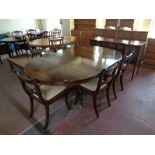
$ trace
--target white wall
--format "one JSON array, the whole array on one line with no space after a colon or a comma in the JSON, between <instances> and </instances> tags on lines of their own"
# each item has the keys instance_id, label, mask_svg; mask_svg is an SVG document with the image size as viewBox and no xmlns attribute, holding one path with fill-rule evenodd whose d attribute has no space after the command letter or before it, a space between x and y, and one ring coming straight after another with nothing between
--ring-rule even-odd
<instances>
[{"instance_id":1,"label":"white wall","mask_svg":"<svg viewBox=\"0 0 155 155\"><path fill-rule=\"evenodd\" d=\"M31 28L33 29L34 28L40 28L40 23L38 19L0 19L0 32L11 32L17 30L27 30Z\"/></svg>"},{"instance_id":2,"label":"white wall","mask_svg":"<svg viewBox=\"0 0 155 155\"><path fill-rule=\"evenodd\" d=\"M62 34L63 36L67 36L70 35L70 20L68 19L61 19L61 24Z\"/></svg>"}]
</instances>

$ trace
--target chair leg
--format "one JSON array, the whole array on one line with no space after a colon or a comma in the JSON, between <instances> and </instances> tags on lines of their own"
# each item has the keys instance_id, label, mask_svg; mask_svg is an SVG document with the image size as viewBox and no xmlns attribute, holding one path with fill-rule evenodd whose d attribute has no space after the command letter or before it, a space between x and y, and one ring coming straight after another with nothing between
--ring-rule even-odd
<instances>
[{"instance_id":1,"label":"chair leg","mask_svg":"<svg viewBox=\"0 0 155 155\"><path fill-rule=\"evenodd\" d=\"M134 64L132 73L131 80L133 80L134 75L136 68L136 64Z\"/></svg>"},{"instance_id":2,"label":"chair leg","mask_svg":"<svg viewBox=\"0 0 155 155\"><path fill-rule=\"evenodd\" d=\"M28 95L30 99L30 117L34 116L33 115L33 112L34 102L32 97L29 93Z\"/></svg>"},{"instance_id":3,"label":"chair leg","mask_svg":"<svg viewBox=\"0 0 155 155\"><path fill-rule=\"evenodd\" d=\"M113 92L115 99L117 99L116 91L115 84L116 80L114 80L112 84Z\"/></svg>"},{"instance_id":4,"label":"chair leg","mask_svg":"<svg viewBox=\"0 0 155 155\"><path fill-rule=\"evenodd\" d=\"M2 60L0 55L0 59L1 65L2 63L3 65Z\"/></svg>"},{"instance_id":5,"label":"chair leg","mask_svg":"<svg viewBox=\"0 0 155 155\"><path fill-rule=\"evenodd\" d=\"M140 66L141 64L141 62L139 62L137 70L136 75L138 75Z\"/></svg>"},{"instance_id":6,"label":"chair leg","mask_svg":"<svg viewBox=\"0 0 155 155\"><path fill-rule=\"evenodd\" d=\"M75 106L78 102L79 94L78 88L75 88L76 95L75 100Z\"/></svg>"},{"instance_id":7,"label":"chair leg","mask_svg":"<svg viewBox=\"0 0 155 155\"><path fill-rule=\"evenodd\" d=\"M121 74L120 79L121 90L124 90L123 83L123 74Z\"/></svg>"},{"instance_id":8,"label":"chair leg","mask_svg":"<svg viewBox=\"0 0 155 155\"><path fill-rule=\"evenodd\" d=\"M69 111L71 109L70 105L69 107L68 98L68 92L66 92L65 95L65 103Z\"/></svg>"},{"instance_id":9,"label":"chair leg","mask_svg":"<svg viewBox=\"0 0 155 155\"><path fill-rule=\"evenodd\" d=\"M12 64L10 62L9 64L11 72L14 72L15 70Z\"/></svg>"},{"instance_id":10,"label":"chair leg","mask_svg":"<svg viewBox=\"0 0 155 155\"><path fill-rule=\"evenodd\" d=\"M107 98L108 106L111 106L109 95L109 85L106 89L106 94Z\"/></svg>"},{"instance_id":11,"label":"chair leg","mask_svg":"<svg viewBox=\"0 0 155 155\"><path fill-rule=\"evenodd\" d=\"M45 105L45 112L46 118L44 128L45 130L47 128L49 120L49 105Z\"/></svg>"},{"instance_id":12,"label":"chair leg","mask_svg":"<svg viewBox=\"0 0 155 155\"><path fill-rule=\"evenodd\" d=\"M79 103L83 108L83 93L80 89L76 88L75 87L76 93L75 102L75 106L79 101Z\"/></svg>"},{"instance_id":13,"label":"chair leg","mask_svg":"<svg viewBox=\"0 0 155 155\"><path fill-rule=\"evenodd\" d=\"M94 95L93 98L93 102L94 108L97 118L99 118L99 114L97 109L96 100L96 95Z\"/></svg>"}]
</instances>

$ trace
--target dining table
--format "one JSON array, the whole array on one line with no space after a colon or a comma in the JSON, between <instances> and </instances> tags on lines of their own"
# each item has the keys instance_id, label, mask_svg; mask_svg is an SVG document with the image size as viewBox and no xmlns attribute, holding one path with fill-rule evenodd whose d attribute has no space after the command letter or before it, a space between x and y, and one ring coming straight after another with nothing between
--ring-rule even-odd
<instances>
[{"instance_id":1,"label":"dining table","mask_svg":"<svg viewBox=\"0 0 155 155\"><path fill-rule=\"evenodd\" d=\"M122 54L118 51L113 49L102 47L95 46L91 46L89 47L72 47L64 49L61 49L56 52L48 52L41 56L42 57L38 56L32 58L31 56L24 56L12 57L8 58L8 62L12 65L13 65L21 69L23 69L26 75L39 81L42 83L50 85L65 86L72 86L80 84L88 81L95 78L103 69L106 69L119 62L122 58Z\"/></svg>"}]
</instances>

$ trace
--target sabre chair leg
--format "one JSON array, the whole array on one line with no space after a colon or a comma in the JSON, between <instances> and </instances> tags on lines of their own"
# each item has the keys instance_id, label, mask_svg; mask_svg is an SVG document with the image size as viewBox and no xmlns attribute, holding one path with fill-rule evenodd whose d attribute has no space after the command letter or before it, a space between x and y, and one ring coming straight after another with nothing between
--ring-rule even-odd
<instances>
[{"instance_id":1,"label":"sabre chair leg","mask_svg":"<svg viewBox=\"0 0 155 155\"><path fill-rule=\"evenodd\" d=\"M94 108L97 118L99 118L99 114L97 109L96 100L96 95L94 95L93 98L93 102Z\"/></svg>"},{"instance_id":2,"label":"sabre chair leg","mask_svg":"<svg viewBox=\"0 0 155 155\"><path fill-rule=\"evenodd\" d=\"M34 116L33 115L33 112L34 102L32 97L29 93L28 95L30 99L30 117Z\"/></svg>"},{"instance_id":3,"label":"sabre chair leg","mask_svg":"<svg viewBox=\"0 0 155 155\"><path fill-rule=\"evenodd\" d=\"M115 84L116 80L114 80L112 84L113 92L115 99L117 99L116 90Z\"/></svg>"},{"instance_id":4,"label":"sabre chair leg","mask_svg":"<svg viewBox=\"0 0 155 155\"><path fill-rule=\"evenodd\" d=\"M0 55L0 59L1 65L2 63L3 65L2 60Z\"/></svg>"},{"instance_id":5,"label":"sabre chair leg","mask_svg":"<svg viewBox=\"0 0 155 155\"><path fill-rule=\"evenodd\" d=\"M136 64L134 64L132 73L131 80L133 80L134 75L136 68Z\"/></svg>"},{"instance_id":6,"label":"sabre chair leg","mask_svg":"<svg viewBox=\"0 0 155 155\"><path fill-rule=\"evenodd\" d=\"M111 106L109 94L109 85L106 89L106 94L107 98L108 106Z\"/></svg>"},{"instance_id":7,"label":"sabre chair leg","mask_svg":"<svg viewBox=\"0 0 155 155\"><path fill-rule=\"evenodd\" d=\"M120 80L121 90L124 90L123 83L123 73L120 77Z\"/></svg>"},{"instance_id":8,"label":"sabre chair leg","mask_svg":"<svg viewBox=\"0 0 155 155\"><path fill-rule=\"evenodd\" d=\"M66 106L68 109L69 110L72 108L69 106L68 99L68 92L66 92L65 95L65 102Z\"/></svg>"},{"instance_id":9,"label":"sabre chair leg","mask_svg":"<svg viewBox=\"0 0 155 155\"><path fill-rule=\"evenodd\" d=\"M45 120L46 118L45 122L44 129L46 129L48 125L49 119L49 105L45 105L45 113L46 117Z\"/></svg>"},{"instance_id":10,"label":"sabre chair leg","mask_svg":"<svg viewBox=\"0 0 155 155\"><path fill-rule=\"evenodd\" d=\"M141 65L141 61L138 65L138 66L137 70L136 75L138 75L140 66Z\"/></svg>"}]
</instances>

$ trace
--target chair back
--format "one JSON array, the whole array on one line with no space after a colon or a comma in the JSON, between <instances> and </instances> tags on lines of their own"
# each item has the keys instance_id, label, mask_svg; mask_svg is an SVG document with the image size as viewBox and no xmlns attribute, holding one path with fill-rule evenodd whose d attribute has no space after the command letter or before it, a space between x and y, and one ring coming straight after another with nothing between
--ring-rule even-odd
<instances>
[{"instance_id":1,"label":"chair back","mask_svg":"<svg viewBox=\"0 0 155 155\"><path fill-rule=\"evenodd\" d=\"M13 31L12 34L12 36L14 40L14 46L16 50L16 51L12 53L12 56L16 55L14 54L19 55L24 55L22 54L26 55L25 54L23 51L24 50L26 50L26 54L27 53L28 46L27 48L25 33L24 35L23 31Z\"/></svg>"},{"instance_id":2,"label":"chair back","mask_svg":"<svg viewBox=\"0 0 155 155\"><path fill-rule=\"evenodd\" d=\"M96 91L99 91L101 88L102 90L102 88L106 83L106 85L110 85L114 79L117 73L119 65L119 63L116 63L110 67L106 69L103 69L99 75L98 76L99 79L98 82Z\"/></svg>"},{"instance_id":3,"label":"chair back","mask_svg":"<svg viewBox=\"0 0 155 155\"><path fill-rule=\"evenodd\" d=\"M20 81L23 88L25 92L29 95L30 95L37 100L42 102L43 101L44 101L42 94L39 87L39 83L34 79L30 78L27 76L26 76L22 70L15 70L15 72Z\"/></svg>"},{"instance_id":4,"label":"chair back","mask_svg":"<svg viewBox=\"0 0 155 155\"><path fill-rule=\"evenodd\" d=\"M56 28L55 27L52 31L53 35L53 37L61 37L61 30Z\"/></svg>"},{"instance_id":5,"label":"chair back","mask_svg":"<svg viewBox=\"0 0 155 155\"><path fill-rule=\"evenodd\" d=\"M13 39L16 40L25 40L25 37L22 31L13 31L12 34Z\"/></svg>"},{"instance_id":6,"label":"chair back","mask_svg":"<svg viewBox=\"0 0 155 155\"><path fill-rule=\"evenodd\" d=\"M50 35L49 36L49 31L44 31L42 35L42 37L49 37Z\"/></svg>"},{"instance_id":7,"label":"chair back","mask_svg":"<svg viewBox=\"0 0 155 155\"><path fill-rule=\"evenodd\" d=\"M131 30L133 30L134 20L135 19L120 19L120 23L119 27L120 29L123 28L127 28Z\"/></svg>"},{"instance_id":8,"label":"chair back","mask_svg":"<svg viewBox=\"0 0 155 155\"><path fill-rule=\"evenodd\" d=\"M114 27L114 29L117 28L118 24L118 20L116 19L106 19L105 29L106 27L106 29L109 28L113 29Z\"/></svg>"},{"instance_id":9,"label":"chair back","mask_svg":"<svg viewBox=\"0 0 155 155\"><path fill-rule=\"evenodd\" d=\"M25 36L26 41L29 49L31 52L32 48L30 44L30 40L28 36Z\"/></svg>"},{"instance_id":10,"label":"chair back","mask_svg":"<svg viewBox=\"0 0 155 155\"><path fill-rule=\"evenodd\" d=\"M28 31L27 29L27 34L30 40L33 40L37 38L37 30L33 29L29 29Z\"/></svg>"},{"instance_id":11,"label":"chair back","mask_svg":"<svg viewBox=\"0 0 155 155\"><path fill-rule=\"evenodd\" d=\"M59 38L49 38L49 41L50 49L56 49L54 50L62 49L64 46L63 39L65 38L61 37L57 37Z\"/></svg>"},{"instance_id":12,"label":"chair back","mask_svg":"<svg viewBox=\"0 0 155 155\"><path fill-rule=\"evenodd\" d=\"M129 63L131 59L134 55L134 50L132 50L129 54L125 55L124 56L122 59L121 64L121 68L123 65L124 69L124 71L127 67L127 66Z\"/></svg>"}]
</instances>

